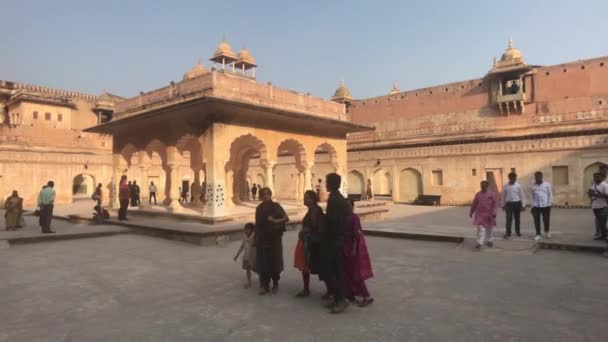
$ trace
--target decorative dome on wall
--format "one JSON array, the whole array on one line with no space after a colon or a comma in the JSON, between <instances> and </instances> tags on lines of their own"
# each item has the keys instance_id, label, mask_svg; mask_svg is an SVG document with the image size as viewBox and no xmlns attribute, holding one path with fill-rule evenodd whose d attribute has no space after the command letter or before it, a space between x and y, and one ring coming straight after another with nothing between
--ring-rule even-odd
<instances>
[{"instance_id":1,"label":"decorative dome on wall","mask_svg":"<svg viewBox=\"0 0 608 342\"><path fill-rule=\"evenodd\" d=\"M344 99L348 100L352 100L353 98L349 90L345 84L344 80L342 80L339 87L336 90L333 97L331 99L335 101L338 100L344 100Z\"/></svg>"},{"instance_id":2,"label":"decorative dome on wall","mask_svg":"<svg viewBox=\"0 0 608 342\"><path fill-rule=\"evenodd\" d=\"M210 71L206 68L205 68L200 59L199 59L198 63L191 69L187 72L184 74L183 78L184 80L199 77L209 73Z\"/></svg>"}]
</instances>

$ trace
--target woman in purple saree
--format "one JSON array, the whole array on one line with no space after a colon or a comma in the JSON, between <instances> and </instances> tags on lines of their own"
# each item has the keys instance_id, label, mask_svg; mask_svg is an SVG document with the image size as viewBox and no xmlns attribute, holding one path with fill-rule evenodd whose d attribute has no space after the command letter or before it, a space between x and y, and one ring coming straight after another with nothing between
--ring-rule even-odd
<instances>
[{"instance_id":1,"label":"woman in purple saree","mask_svg":"<svg viewBox=\"0 0 608 342\"><path fill-rule=\"evenodd\" d=\"M368 290L365 284L365 280L372 278L373 274L371 263L366 244L363 234L359 217L354 212L354 203L351 199L347 199L349 206L349 214L346 221L344 236L343 271L343 284L345 292L345 296L351 301L356 300L359 306L366 306L372 303L374 299L370 295ZM357 297L362 298L357 301Z\"/></svg>"}]
</instances>

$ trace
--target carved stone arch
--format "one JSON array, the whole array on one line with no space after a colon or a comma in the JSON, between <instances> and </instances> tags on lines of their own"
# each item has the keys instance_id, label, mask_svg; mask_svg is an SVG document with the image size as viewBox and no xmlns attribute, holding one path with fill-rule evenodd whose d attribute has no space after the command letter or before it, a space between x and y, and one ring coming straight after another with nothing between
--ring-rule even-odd
<instances>
[{"instance_id":1,"label":"carved stone arch","mask_svg":"<svg viewBox=\"0 0 608 342\"><path fill-rule=\"evenodd\" d=\"M261 166L268 161L268 150L266 144L260 139L252 134L248 133L235 138L231 143L230 148L230 155L225 167L227 178L226 180L227 184L226 188L229 189L230 183L232 183L232 191L227 191L228 197L227 204L231 199L237 203L248 198L249 190L247 186L247 173L249 166L249 162L252 157L259 156ZM232 182L230 182L229 175L232 176Z\"/></svg>"},{"instance_id":2,"label":"carved stone arch","mask_svg":"<svg viewBox=\"0 0 608 342\"><path fill-rule=\"evenodd\" d=\"M138 151L138 149L134 144L130 143L125 144L120 150L120 154L122 158L122 161L126 164L127 168L131 167L132 162L132 158Z\"/></svg>"},{"instance_id":3,"label":"carved stone arch","mask_svg":"<svg viewBox=\"0 0 608 342\"><path fill-rule=\"evenodd\" d=\"M248 133L249 134L242 135L233 140L230 146L230 150L231 160L233 155L236 155L240 151L244 149L249 150L254 150L258 152L260 156L260 160L264 162L268 160L268 154L266 144L259 138L252 134Z\"/></svg>"},{"instance_id":4,"label":"carved stone arch","mask_svg":"<svg viewBox=\"0 0 608 342\"><path fill-rule=\"evenodd\" d=\"M164 143L157 139L153 139L146 145L144 149L150 158L151 157L153 156L153 153L157 153L161 158L163 166L164 165L166 165L167 159L167 153L166 146Z\"/></svg>"},{"instance_id":5,"label":"carved stone arch","mask_svg":"<svg viewBox=\"0 0 608 342\"><path fill-rule=\"evenodd\" d=\"M185 152L189 152L190 156L190 164L193 169L201 169L203 164L202 147L201 139L198 137L190 133L187 133L178 139L176 143L176 147L179 154L184 158Z\"/></svg>"},{"instance_id":6,"label":"carved stone arch","mask_svg":"<svg viewBox=\"0 0 608 342\"><path fill-rule=\"evenodd\" d=\"M330 162L335 169L338 170L339 166L337 151L334 146L327 142L325 142L319 145L318 145L316 149L315 148L315 153L319 153L317 152L322 151L329 153L330 157Z\"/></svg>"},{"instance_id":7,"label":"carved stone arch","mask_svg":"<svg viewBox=\"0 0 608 342\"><path fill-rule=\"evenodd\" d=\"M304 145L300 142L292 138L284 140L278 145L277 150L277 156L280 156L283 151L287 151L295 157L297 169L301 172L303 172L308 162L307 158L306 149Z\"/></svg>"}]
</instances>

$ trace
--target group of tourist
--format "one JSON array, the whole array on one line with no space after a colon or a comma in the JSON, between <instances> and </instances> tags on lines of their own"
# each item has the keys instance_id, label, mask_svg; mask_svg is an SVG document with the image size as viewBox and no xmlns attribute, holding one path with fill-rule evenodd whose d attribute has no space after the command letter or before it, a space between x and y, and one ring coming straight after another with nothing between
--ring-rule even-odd
<instances>
[{"instance_id":1,"label":"group of tourist","mask_svg":"<svg viewBox=\"0 0 608 342\"><path fill-rule=\"evenodd\" d=\"M475 196L468 215L473 218L473 222L477 229L477 240L476 249L484 246L493 247L493 229L496 225L497 210L499 203L495 193L489 189L489 182L485 180L480 183L481 190ZM550 216L553 196L551 186L548 182L544 181L542 172L538 171L534 175L535 180L531 187L531 211L533 216L535 231L534 241L539 241L550 238ZM503 239L512 239L512 224L515 220L515 232L517 236L521 237L520 213L525 210L525 197L522 187L517 181L517 174L513 172L508 174L509 182L503 187L501 206L506 213L506 233ZM541 235L541 217L543 228Z\"/></svg>"},{"instance_id":2,"label":"group of tourist","mask_svg":"<svg viewBox=\"0 0 608 342\"><path fill-rule=\"evenodd\" d=\"M311 190L305 191L304 202L308 210L303 220L294 254L294 266L302 273L303 289L295 295L300 298L310 296L310 275L319 275L319 279L325 283L326 291L322 298L327 301L326 306L333 313L341 313L349 306L349 302L356 302L361 306L366 306L374 302L365 285L365 280L373 276L370 259L362 232L359 218L354 212L354 203L350 200L345 199L339 191L341 180L339 175L333 173L326 176L326 188L329 194L325 214L319 205L317 193ZM235 258L242 254L242 266L246 271L247 282L246 287L251 287L251 272L255 272L259 275L260 295L278 292L280 275L284 268L283 257L282 239L289 218L282 206L272 200L272 191L268 188L260 188L260 194L262 201L256 208L255 223L245 224L245 236Z\"/></svg>"},{"instance_id":3,"label":"group of tourist","mask_svg":"<svg viewBox=\"0 0 608 342\"><path fill-rule=\"evenodd\" d=\"M493 230L496 224L497 209L499 205L497 197L489 188L489 182L484 180L480 184L481 189L475 196L468 215L473 218L473 222L477 229L477 240L476 249L484 246L493 247ZM534 182L531 187L531 209L535 230L534 240L538 242L551 237L550 230L550 217L553 198L552 187L548 182L544 181L542 172L538 171L534 175ZM588 194L595 219L595 231L594 240L606 240L607 236L608 208L608 183L606 183L606 176L608 172L608 167L603 163L593 177L593 182L588 190ZM508 176L509 180L503 189L500 204L506 215L506 232L503 239L511 239L513 222L515 223L515 233L518 237L522 236L520 219L521 213L526 207L524 192L522 187L517 181L517 174L511 171ZM541 234L541 220L543 229Z\"/></svg>"}]
</instances>

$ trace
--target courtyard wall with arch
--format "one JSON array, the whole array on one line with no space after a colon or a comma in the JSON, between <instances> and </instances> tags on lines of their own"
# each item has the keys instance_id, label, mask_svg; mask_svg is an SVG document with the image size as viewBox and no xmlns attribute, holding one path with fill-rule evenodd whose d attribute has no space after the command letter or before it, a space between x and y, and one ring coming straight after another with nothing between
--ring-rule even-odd
<instances>
[{"instance_id":1,"label":"courtyard wall with arch","mask_svg":"<svg viewBox=\"0 0 608 342\"><path fill-rule=\"evenodd\" d=\"M587 191L592 182L592 174L598 171L600 163L608 163L607 142L608 135L595 138L587 137L566 137L536 141L520 141L505 143L487 143L447 146L434 146L411 148L384 149L361 151L352 151L348 152L350 195L364 195L367 188L367 182L371 181L374 198L391 200L395 202L412 203L418 195L441 195L441 204L452 205L463 205L471 202L482 180L488 180L493 191L501 193L511 171L518 175L518 181L523 187L529 202L529 191L536 171L542 171L545 180L552 184L555 206L590 206Z\"/></svg>"}]
</instances>

